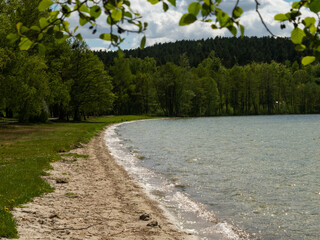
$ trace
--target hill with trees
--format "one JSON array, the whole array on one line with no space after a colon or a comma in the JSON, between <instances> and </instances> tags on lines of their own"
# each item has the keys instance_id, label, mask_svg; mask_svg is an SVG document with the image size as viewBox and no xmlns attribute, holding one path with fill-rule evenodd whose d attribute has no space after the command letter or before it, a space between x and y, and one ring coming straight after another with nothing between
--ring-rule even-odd
<instances>
[{"instance_id":1,"label":"hill with trees","mask_svg":"<svg viewBox=\"0 0 320 240\"><path fill-rule=\"evenodd\" d=\"M287 60L292 63L296 61L300 63L302 57L308 54L308 52L297 52L290 39L286 38L259 37L228 38L226 37L218 37L204 40L185 40L167 43L159 43L143 49L124 50L125 57L131 57L129 56L140 58L151 57L156 60L157 65L162 65L169 61L179 65L180 55L184 54L188 57L190 66L195 67L205 59L211 51L215 52L216 56L220 58L221 62L225 67L230 68L237 64L241 66L254 62L261 63L270 63L273 61L285 64ZM113 59L117 56L117 52L96 51L95 53L102 61L106 66L113 65Z\"/></svg>"}]
</instances>

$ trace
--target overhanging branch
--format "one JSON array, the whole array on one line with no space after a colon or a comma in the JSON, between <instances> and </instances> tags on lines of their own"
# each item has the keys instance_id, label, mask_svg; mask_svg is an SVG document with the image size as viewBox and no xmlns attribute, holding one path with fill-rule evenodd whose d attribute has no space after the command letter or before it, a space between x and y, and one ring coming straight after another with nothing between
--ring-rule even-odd
<instances>
[{"instance_id":1,"label":"overhanging branch","mask_svg":"<svg viewBox=\"0 0 320 240\"><path fill-rule=\"evenodd\" d=\"M268 27L265 22L259 10L259 5L261 4L257 1L259 0L255 0L256 6L256 11L258 14L261 21L265 28L272 36L277 38L278 36L272 33L272 32Z\"/></svg>"}]
</instances>

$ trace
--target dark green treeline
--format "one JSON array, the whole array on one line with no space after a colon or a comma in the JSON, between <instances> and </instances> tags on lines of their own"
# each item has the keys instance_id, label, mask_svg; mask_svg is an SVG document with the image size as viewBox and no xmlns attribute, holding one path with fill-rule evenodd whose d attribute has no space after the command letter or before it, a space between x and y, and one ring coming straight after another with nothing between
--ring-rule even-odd
<instances>
[{"instance_id":1,"label":"dark green treeline","mask_svg":"<svg viewBox=\"0 0 320 240\"><path fill-rule=\"evenodd\" d=\"M272 114L281 114L320 113L320 64L300 69L297 63L284 65L273 61L269 63L253 63L243 66L235 65L231 68L227 68L222 65L220 60L213 51L196 67L190 67L186 54L180 56L179 65L169 62L157 67L155 59L147 57L143 59L137 58L115 58L114 63L109 69L114 87L113 91L116 97L113 110L117 114L156 114L170 116L204 116L227 115Z\"/></svg>"},{"instance_id":2,"label":"dark green treeline","mask_svg":"<svg viewBox=\"0 0 320 240\"><path fill-rule=\"evenodd\" d=\"M204 59L208 57L208 53L213 50L218 58L220 58L222 65L228 68L231 68L235 65L243 66L253 62L262 63L270 63L273 61L285 64L286 60L292 63L296 61L299 62L303 56L312 54L312 52L300 52L296 51L290 39L286 38L258 37L228 38L229 37L216 37L215 39L211 38L199 40L187 40L165 43L159 43L141 50L139 49L124 50L125 55L140 58L151 57L155 59L158 65L162 65L169 61L179 66L180 56L185 53L189 60L190 67L197 67ZM117 52L108 52L100 51L96 53L106 66L115 64L113 60L117 56Z\"/></svg>"}]
</instances>

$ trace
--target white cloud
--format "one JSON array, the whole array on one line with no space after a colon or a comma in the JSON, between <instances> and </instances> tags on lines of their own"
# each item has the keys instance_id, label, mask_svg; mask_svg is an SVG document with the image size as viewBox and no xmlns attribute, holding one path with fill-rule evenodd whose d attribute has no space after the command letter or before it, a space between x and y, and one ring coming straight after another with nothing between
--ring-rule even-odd
<instances>
[{"instance_id":1,"label":"white cloud","mask_svg":"<svg viewBox=\"0 0 320 240\"><path fill-rule=\"evenodd\" d=\"M193 40L218 36L232 36L227 30L212 30L209 24L199 22L183 27L179 27L178 22L183 13L187 12L188 4L196 0L177 0L177 7L175 8L170 6L169 10L164 14L161 3L152 6L147 0L131 0L131 6L133 10L140 12L143 17L142 20L149 23L148 29L145 33L147 37L147 45L152 45L156 43L170 42L184 39ZM260 5L259 10L268 28L277 36L289 36L292 27L288 25L284 30L280 30L280 23L274 20L274 16L278 13L284 13L289 11L291 3L284 0L259 0ZM250 36L271 36L264 27L256 11L256 7L255 0L240 0L239 6L245 11L239 22L245 26L245 35ZM104 32L108 32L108 26L106 22L106 16L98 18L98 32L93 35L86 25L80 30L84 38L88 43L91 48L101 47L106 48L108 47L107 43L99 39L99 35ZM140 40L143 35L131 34L124 34L125 42L122 46L124 48L135 48L139 46ZM236 1L233 0L222 0L221 8L230 15ZM72 16L71 22L74 27L78 20L76 16ZM310 15L310 12L304 11L304 14Z\"/></svg>"}]
</instances>

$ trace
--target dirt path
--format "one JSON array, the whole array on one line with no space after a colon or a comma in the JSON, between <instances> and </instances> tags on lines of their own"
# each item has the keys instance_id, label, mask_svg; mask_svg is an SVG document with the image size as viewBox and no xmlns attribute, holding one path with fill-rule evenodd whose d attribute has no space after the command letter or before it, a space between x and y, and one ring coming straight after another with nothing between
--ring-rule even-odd
<instances>
[{"instance_id":1,"label":"dirt path","mask_svg":"<svg viewBox=\"0 0 320 240\"><path fill-rule=\"evenodd\" d=\"M27 208L18 208L13 212L17 220L20 239L87 239L151 239L194 239L194 237L182 232L166 218L156 202L147 197L141 188L133 182L131 178L123 168L119 166L109 154L103 139L103 132L97 137L93 138L87 145L71 152L90 156L86 158L65 157L66 159L52 164L54 169L49 172L50 176L44 178L56 189L53 193L44 195L25 205ZM140 216L146 213L151 215L149 220L147 215L144 220L140 220Z\"/></svg>"}]
</instances>

